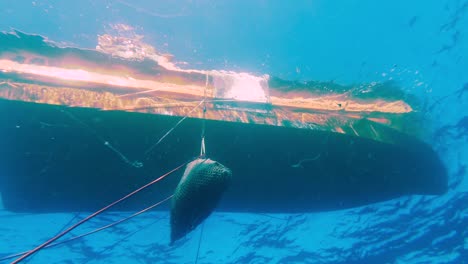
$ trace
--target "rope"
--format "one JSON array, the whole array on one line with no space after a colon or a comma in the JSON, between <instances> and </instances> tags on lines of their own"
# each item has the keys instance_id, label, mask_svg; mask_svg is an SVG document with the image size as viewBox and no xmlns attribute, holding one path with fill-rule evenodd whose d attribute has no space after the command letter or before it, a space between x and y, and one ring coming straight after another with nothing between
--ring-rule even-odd
<instances>
[{"instance_id":1,"label":"rope","mask_svg":"<svg viewBox=\"0 0 468 264\"><path fill-rule=\"evenodd\" d=\"M163 179L186 165L188 161L179 166L163 175L149 183L141 187L112 203L99 210L83 219L50 239L37 247L29 251L16 260L10 264L14 264L18 263L52 243L61 237L68 233L82 224L98 215L115 205L123 201L137 193Z\"/></svg>"},{"instance_id":2,"label":"rope","mask_svg":"<svg viewBox=\"0 0 468 264\"><path fill-rule=\"evenodd\" d=\"M165 138L176 128L186 119L188 118L190 114L194 111L205 102L204 101L203 99L200 103L193 108L181 119L170 129L154 144L149 148L145 151L145 157L149 157L148 156L156 146L158 146L163 140Z\"/></svg>"},{"instance_id":3,"label":"rope","mask_svg":"<svg viewBox=\"0 0 468 264\"><path fill-rule=\"evenodd\" d=\"M197 264L198 263L199 255L201 244L203 234L204 224L205 223L202 223L200 235L198 243L197 253L196 255L195 264Z\"/></svg>"},{"instance_id":4,"label":"rope","mask_svg":"<svg viewBox=\"0 0 468 264\"><path fill-rule=\"evenodd\" d=\"M48 248L56 246L76 240L90 235L111 227L121 223L129 220L139 215L156 207L172 198L173 195L170 195L170 196L148 207L129 216L109 224L101 227L80 235L73 237L70 238L66 240L50 244L43 248ZM25 251L23 252L17 253L15 254L0 258L0 261L2 261L23 255L29 252L30 251Z\"/></svg>"},{"instance_id":5,"label":"rope","mask_svg":"<svg viewBox=\"0 0 468 264\"><path fill-rule=\"evenodd\" d=\"M207 90L209 81L208 74L206 74L205 88L204 91L203 107L202 118L202 125L201 142L201 146L200 157L205 157L206 153L205 140L206 120L206 115L207 109L206 104L207 94Z\"/></svg>"}]
</instances>

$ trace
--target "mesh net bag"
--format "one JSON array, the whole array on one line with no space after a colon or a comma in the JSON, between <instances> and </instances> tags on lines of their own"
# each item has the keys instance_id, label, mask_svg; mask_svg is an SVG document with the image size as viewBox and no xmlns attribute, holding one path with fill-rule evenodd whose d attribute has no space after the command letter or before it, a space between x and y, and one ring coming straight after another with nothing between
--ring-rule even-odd
<instances>
[{"instance_id":1,"label":"mesh net bag","mask_svg":"<svg viewBox=\"0 0 468 264\"><path fill-rule=\"evenodd\" d=\"M183 237L198 226L202 221L208 217L215 208L230 182L232 175L230 169L215 161L204 158L198 158L188 164L182 177L175 191L172 202L170 222L171 228L171 244L177 240Z\"/></svg>"}]
</instances>

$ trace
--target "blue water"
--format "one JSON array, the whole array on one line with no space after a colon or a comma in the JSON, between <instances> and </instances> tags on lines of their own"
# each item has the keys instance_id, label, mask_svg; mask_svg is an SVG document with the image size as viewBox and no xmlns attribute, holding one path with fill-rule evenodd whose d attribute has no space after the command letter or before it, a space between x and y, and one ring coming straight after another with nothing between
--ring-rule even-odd
<instances>
[{"instance_id":1,"label":"blue water","mask_svg":"<svg viewBox=\"0 0 468 264\"><path fill-rule=\"evenodd\" d=\"M193 67L204 69L229 69L260 74L266 73L290 80L331 80L344 84L376 81L395 80L409 93L416 95L428 104L424 115L433 122L432 137L427 140L440 155L449 170L449 192L441 196L408 196L382 203L341 211L293 215L232 214L215 213L190 235L186 242L174 248L168 246L168 215L163 213L148 213L116 227L64 246L43 250L32 258L28 263L195 263L323 263L468 263L468 109L468 0L411 1L335 0L285 1L217 1L213 0L197 1L11 1L0 1L0 30L16 29L46 36L52 40L80 47L95 48L97 34L112 33L111 24L122 23L133 26L147 41L161 50L175 55L177 60L188 62ZM19 215L2 210L0 214L0 255L28 250L86 214ZM79 234L126 215L112 213L73 232Z\"/></svg>"}]
</instances>

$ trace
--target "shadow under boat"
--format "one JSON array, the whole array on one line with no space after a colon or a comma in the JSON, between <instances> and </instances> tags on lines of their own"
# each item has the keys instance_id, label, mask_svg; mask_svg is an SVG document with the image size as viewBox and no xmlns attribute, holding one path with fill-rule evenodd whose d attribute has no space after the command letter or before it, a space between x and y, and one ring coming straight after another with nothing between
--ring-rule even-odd
<instances>
[{"instance_id":1,"label":"shadow under boat","mask_svg":"<svg viewBox=\"0 0 468 264\"><path fill-rule=\"evenodd\" d=\"M341 209L385 200L408 194L443 194L447 187L447 177L444 167L435 152L426 144L414 138L381 126L380 130L397 139L399 143L389 144L361 137L343 134L303 129L225 122L208 120L206 124L206 144L208 156L233 170L233 180L218 209L226 211L277 212L302 212ZM130 160L142 158L146 146L180 119L175 117L122 112L110 112L0 100L0 108L4 114L0 123L3 141L0 159L1 177L0 187L6 209L14 211L86 211L98 209L188 160L198 155L202 119L187 119L176 129L145 159L141 159L145 167L136 168L123 161L121 157L108 148L96 135L106 138ZM122 210L137 210L171 194L175 189L181 175L182 170L115 208ZM62 109L74 115L83 123L92 124L93 132L66 116Z\"/></svg>"},{"instance_id":2,"label":"shadow under boat","mask_svg":"<svg viewBox=\"0 0 468 264\"><path fill-rule=\"evenodd\" d=\"M227 166L233 173L232 183L217 210L236 212L303 212L349 208L412 194L434 195L443 194L447 189L447 173L437 154L424 141L424 121L407 95L389 84L353 88L330 83L285 81L267 76L260 77L223 71L205 71L176 69L152 59L131 60L101 51L59 47L47 42L42 37L17 32L0 34L0 139L0 190L6 210L23 212L92 211L102 207L183 163L199 155L202 126L205 121L207 156ZM171 194L182 176L180 171L114 208L118 210L139 210ZM184 117L188 117L150 152L148 148ZM250 96L250 101L230 99L245 95ZM196 107L207 98L205 107ZM114 44L127 43L118 38Z\"/></svg>"}]
</instances>

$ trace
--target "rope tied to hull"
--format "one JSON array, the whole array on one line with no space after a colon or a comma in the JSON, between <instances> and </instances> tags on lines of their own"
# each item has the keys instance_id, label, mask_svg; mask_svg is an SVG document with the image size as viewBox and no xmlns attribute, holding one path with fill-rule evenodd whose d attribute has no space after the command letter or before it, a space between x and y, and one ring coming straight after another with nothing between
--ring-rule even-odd
<instances>
[{"instance_id":1,"label":"rope tied to hull","mask_svg":"<svg viewBox=\"0 0 468 264\"><path fill-rule=\"evenodd\" d=\"M202 158L206 156L205 136L206 126L206 115L207 109L206 104L207 94L207 90L209 82L209 77L207 73L206 76L205 86L204 93L203 105L202 120L202 127L201 140L201 144L200 157Z\"/></svg>"}]
</instances>

